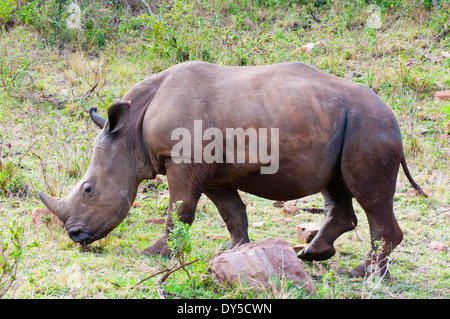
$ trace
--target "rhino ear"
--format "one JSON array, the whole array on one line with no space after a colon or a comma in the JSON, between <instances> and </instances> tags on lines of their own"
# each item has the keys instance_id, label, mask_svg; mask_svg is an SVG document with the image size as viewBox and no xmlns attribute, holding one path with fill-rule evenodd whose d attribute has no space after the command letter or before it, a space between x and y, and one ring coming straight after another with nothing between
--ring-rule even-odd
<instances>
[{"instance_id":1,"label":"rhino ear","mask_svg":"<svg viewBox=\"0 0 450 319\"><path fill-rule=\"evenodd\" d=\"M106 131L110 133L114 133L116 132L125 126L128 120L130 107L131 107L129 103L125 102L119 102L110 106L108 110L108 118L106 124L105 122L106 127Z\"/></svg>"}]
</instances>

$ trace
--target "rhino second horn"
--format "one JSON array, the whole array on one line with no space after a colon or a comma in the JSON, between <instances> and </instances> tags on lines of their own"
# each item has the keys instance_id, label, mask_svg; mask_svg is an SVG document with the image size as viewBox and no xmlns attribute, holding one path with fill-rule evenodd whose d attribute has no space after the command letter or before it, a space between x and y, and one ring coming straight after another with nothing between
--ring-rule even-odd
<instances>
[{"instance_id":1,"label":"rhino second horn","mask_svg":"<svg viewBox=\"0 0 450 319\"><path fill-rule=\"evenodd\" d=\"M97 113L97 108L92 106L89 112L90 116L93 121L99 128L103 129L104 125L105 125L106 119L104 118L98 114Z\"/></svg>"},{"instance_id":2,"label":"rhino second horn","mask_svg":"<svg viewBox=\"0 0 450 319\"><path fill-rule=\"evenodd\" d=\"M39 195L41 200L48 209L55 215L64 223L66 218L64 216L62 212L63 200L60 198L53 197L48 195L41 191L40 190Z\"/></svg>"}]
</instances>

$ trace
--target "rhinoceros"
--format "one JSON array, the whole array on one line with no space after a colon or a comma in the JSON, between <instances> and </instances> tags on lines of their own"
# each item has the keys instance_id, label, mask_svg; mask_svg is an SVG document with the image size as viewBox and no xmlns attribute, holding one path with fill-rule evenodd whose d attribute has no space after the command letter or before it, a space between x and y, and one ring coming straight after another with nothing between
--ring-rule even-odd
<instances>
[{"instance_id":1,"label":"rhinoceros","mask_svg":"<svg viewBox=\"0 0 450 319\"><path fill-rule=\"evenodd\" d=\"M320 192L324 197L326 216L319 232L308 246L297 254L299 258L305 260L326 260L335 254L334 241L342 234L355 228L358 222L351 204L354 197L366 213L370 229L372 250L362 263L350 272L355 276L362 276L375 270L387 273L386 258L404 237L393 213L393 199L400 164L413 188L425 195L408 170L403 150L401 133L397 121L389 107L367 86L336 77L306 64L294 62L262 66L223 66L195 61L175 65L138 83L119 101L108 108L106 119L99 115L96 108L91 108L90 112L93 122L102 129L95 140L92 157L87 171L65 198L55 198L40 192L41 201L63 222L68 234L73 241L86 245L104 237L125 219L136 196L139 184L145 179L154 179L157 174L166 175L169 188L170 198L165 231L160 239L142 252L147 255L160 254L167 256L171 253L166 241L173 227L172 212L176 203L180 203L176 208L181 221L188 224L193 224L197 204L201 195L205 194L216 206L230 233L229 248L249 242L246 206L241 199L238 190L268 199L280 201L292 200ZM225 156L239 150L218 137L231 128L240 129L247 133L243 138L249 141L251 129L267 133L259 135L260 141L270 143L274 154L272 171L263 173L262 168L268 168L268 161L260 157L250 157L255 151L258 156L262 143L252 149L244 142L244 160L237 161ZM216 137L216 152L211 161L196 155L214 142L212 137ZM180 151L180 136L186 133L193 133L185 138L198 146ZM214 129L213 134L206 134L209 129Z\"/></svg>"}]
</instances>

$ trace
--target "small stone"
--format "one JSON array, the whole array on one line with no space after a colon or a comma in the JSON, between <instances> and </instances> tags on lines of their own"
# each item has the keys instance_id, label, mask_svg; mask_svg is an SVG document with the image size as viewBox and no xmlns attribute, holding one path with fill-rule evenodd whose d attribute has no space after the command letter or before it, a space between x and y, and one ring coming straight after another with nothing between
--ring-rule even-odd
<instances>
[{"instance_id":1,"label":"small stone","mask_svg":"<svg viewBox=\"0 0 450 319\"><path fill-rule=\"evenodd\" d=\"M282 211L283 214L290 215L295 215L299 210L299 208L294 204L290 202L286 202L288 203L285 203L281 211Z\"/></svg>"},{"instance_id":2,"label":"small stone","mask_svg":"<svg viewBox=\"0 0 450 319\"><path fill-rule=\"evenodd\" d=\"M437 98L445 100L450 100L450 90L446 90L448 91L437 91L433 93L434 98Z\"/></svg>"},{"instance_id":3,"label":"small stone","mask_svg":"<svg viewBox=\"0 0 450 319\"><path fill-rule=\"evenodd\" d=\"M297 235L300 242L305 243L310 243L320 230L320 225L319 225L315 223L303 223L305 224L301 224L297 225Z\"/></svg>"},{"instance_id":4,"label":"small stone","mask_svg":"<svg viewBox=\"0 0 450 319\"><path fill-rule=\"evenodd\" d=\"M300 51L305 53L310 52L311 52L313 48L317 47L321 47L325 46L322 44L324 43L318 42L314 43L309 43L305 45L303 45L300 49Z\"/></svg>"},{"instance_id":5,"label":"small stone","mask_svg":"<svg viewBox=\"0 0 450 319\"><path fill-rule=\"evenodd\" d=\"M446 58L450 58L450 52L446 51L442 51L441 54L442 57Z\"/></svg>"},{"instance_id":6,"label":"small stone","mask_svg":"<svg viewBox=\"0 0 450 319\"><path fill-rule=\"evenodd\" d=\"M211 239L209 240L215 241L213 240L222 239L226 239L227 237L226 235L220 234L208 234L207 237Z\"/></svg>"},{"instance_id":7,"label":"small stone","mask_svg":"<svg viewBox=\"0 0 450 319\"><path fill-rule=\"evenodd\" d=\"M61 221L57 218L57 216L52 213L49 209L45 208L36 208L31 212L31 216L33 224L37 226L41 225L42 223L47 224L51 223L60 225L62 226L63 225Z\"/></svg>"},{"instance_id":8,"label":"small stone","mask_svg":"<svg viewBox=\"0 0 450 319\"><path fill-rule=\"evenodd\" d=\"M267 224L263 221L261 222L256 222L252 223L252 227L259 228L267 226L265 225Z\"/></svg>"},{"instance_id":9,"label":"small stone","mask_svg":"<svg viewBox=\"0 0 450 319\"><path fill-rule=\"evenodd\" d=\"M149 219L145 220L145 223L148 224L156 224L160 225L165 223L165 219L164 218L161 218L157 219Z\"/></svg>"},{"instance_id":10,"label":"small stone","mask_svg":"<svg viewBox=\"0 0 450 319\"><path fill-rule=\"evenodd\" d=\"M272 205L277 208L282 208L284 206L285 202L283 201L276 201L272 202Z\"/></svg>"},{"instance_id":11,"label":"small stone","mask_svg":"<svg viewBox=\"0 0 450 319\"><path fill-rule=\"evenodd\" d=\"M441 242L435 241L431 241L428 245L428 249L432 252L437 252L435 253L443 252L447 252L448 250L448 246Z\"/></svg>"},{"instance_id":12,"label":"small stone","mask_svg":"<svg viewBox=\"0 0 450 319\"><path fill-rule=\"evenodd\" d=\"M293 247L293 248L296 253L304 249L309 245L304 243L302 244L298 244Z\"/></svg>"}]
</instances>

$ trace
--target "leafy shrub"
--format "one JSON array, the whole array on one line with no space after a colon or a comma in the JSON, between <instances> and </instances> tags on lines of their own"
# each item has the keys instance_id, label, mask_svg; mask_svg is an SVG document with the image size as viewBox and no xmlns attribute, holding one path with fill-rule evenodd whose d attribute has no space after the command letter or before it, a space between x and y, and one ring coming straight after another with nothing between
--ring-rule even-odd
<instances>
[{"instance_id":1,"label":"leafy shrub","mask_svg":"<svg viewBox=\"0 0 450 319\"><path fill-rule=\"evenodd\" d=\"M10 288L17 278L18 266L24 251L22 243L24 232L23 226L19 224L16 220L6 222L6 217L4 217L1 224L0 233L0 298L3 297Z\"/></svg>"},{"instance_id":2,"label":"leafy shrub","mask_svg":"<svg viewBox=\"0 0 450 319\"><path fill-rule=\"evenodd\" d=\"M171 230L171 233L167 242L171 251L174 256L179 262L181 264L185 264L192 250L191 236L190 229L190 225L184 223L180 221L179 217L175 209L172 213L172 218L174 226ZM176 204L179 207L180 202Z\"/></svg>"},{"instance_id":3,"label":"leafy shrub","mask_svg":"<svg viewBox=\"0 0 450 319\"><path fill-rule=\"evenodd\" d=\"M2 27L11 19L13 12L13 11L16 7L16 1L14 0L2 0L0 3L0 26Z\"/></svg>"},{"instance_id":4,"label":"leafy shrub","mask_svg":"<svg viewBox=\"0 0 450 319\"><path fill-rule=\"evenodd\" d=\"M71 42L75 35L67 29L66 22L67 15L65 11L65 1L51 0L35 0L33 1L27 1L22 7L18 9L17 15L19 22L35 27L40 35L45 39L46 45L55 46L63 49L67 43Z\"/></svg>"},{"instance_id":5,"label":"leafy shrub","mask_svg":"<svg viewBox=\"0 0 450 319\"><path fill-rule=\"evenodd\" d=\"M16 195L20 195L27 192L29 186L25 183L25 179L20 169L20 167L12 162L8 162L4 164L0 162L0 194L2 195L11 194Z\"/></svg>"}]
</instances>

